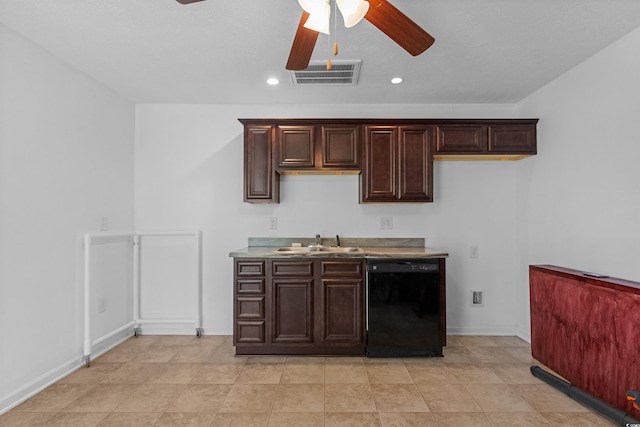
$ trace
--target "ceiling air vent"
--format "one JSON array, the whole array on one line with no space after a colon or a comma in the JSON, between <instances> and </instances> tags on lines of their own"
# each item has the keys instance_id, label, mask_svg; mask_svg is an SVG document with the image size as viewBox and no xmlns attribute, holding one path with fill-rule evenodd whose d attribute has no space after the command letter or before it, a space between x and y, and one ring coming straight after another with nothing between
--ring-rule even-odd
<instances>
[{"instance_id":1,"label":"ceiling air vent","mask_svg":"<svg viewBox=\"0 0 640 427\"><path fill-rule=\"evenodd\" d=\"M295 70L291 71L292 78L295 85L356 85L358 81L359 72L361 64L361 60L336 60L331 62L332 66L331 70L327 70L326 61L310 61L309 66L303 70Z\"/></svg>"}]
</instances>

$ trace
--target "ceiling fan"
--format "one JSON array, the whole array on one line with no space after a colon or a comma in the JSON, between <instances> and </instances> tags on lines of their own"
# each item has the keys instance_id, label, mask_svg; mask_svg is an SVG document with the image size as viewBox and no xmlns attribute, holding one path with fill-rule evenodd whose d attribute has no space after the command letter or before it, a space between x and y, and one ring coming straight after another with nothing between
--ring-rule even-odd
<instances>
[{"instance_id":1,"label":"ceiling fan","mask_svg":"<svg viewBox=\"0 0 640 427\"><path fill-rule=\"evenodd\" d=\"M407 16L386 0L368 0L363 2L368 4L364 18L388 36L409 53L414 56L421 54L433 44L435 39ZM318 37L319 32L305 26L311 14L305 9L301 17L286 66L287 70L302 70L307 68ZM204 0L176 0L182 4L189 4ZM326 0L326 4L330 4L330 0Z\"/></svg>"}]
</instances>

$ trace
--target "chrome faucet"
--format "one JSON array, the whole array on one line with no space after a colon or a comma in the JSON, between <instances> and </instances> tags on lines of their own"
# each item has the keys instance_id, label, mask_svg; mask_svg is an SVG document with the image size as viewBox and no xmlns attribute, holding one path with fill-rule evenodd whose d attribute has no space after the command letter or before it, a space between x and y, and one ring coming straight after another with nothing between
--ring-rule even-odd
<instances>
[{"instance_id":1,"label":"chrome faucet","mask_svg":"<svg viewBox=\"0 0 640 427\"><path fill-rule=\"evenodd\" d=\"M321 246L321 238L320 234L316 234L315 236L316 242L316 246Z\"/></svg>"}]
</instances>

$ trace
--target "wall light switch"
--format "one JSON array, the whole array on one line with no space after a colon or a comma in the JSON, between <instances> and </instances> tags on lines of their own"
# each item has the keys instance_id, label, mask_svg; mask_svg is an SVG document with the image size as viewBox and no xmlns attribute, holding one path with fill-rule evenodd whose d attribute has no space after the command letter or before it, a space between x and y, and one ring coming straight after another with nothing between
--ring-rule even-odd
<instances>
[{"instance_id":1,"label":"wall light switch","mask_svg":"<svg viewBox=\"0 0 640 427\"><path fill-rule=\"evenodd\" d=\"M110 224L109 217L105 216L102 216L100 219L100 231L108 231L110 227Z\"/></svg>"},{"instance_id":2,"label":"wall light switch","mask_svg":"<svg viewBox=\"0 0 640 427\"><path fill-rule=\"evenodd\" d=\"M270 221L269 226L270 229L277 229L277 217L270 217Z\"/></svg>"}]
</instances>

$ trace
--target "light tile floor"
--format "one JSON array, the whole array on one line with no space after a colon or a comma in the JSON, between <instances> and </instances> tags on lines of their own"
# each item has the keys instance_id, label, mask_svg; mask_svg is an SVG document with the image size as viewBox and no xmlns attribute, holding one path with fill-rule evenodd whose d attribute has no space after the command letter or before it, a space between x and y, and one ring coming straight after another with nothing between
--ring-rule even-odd
<instances>
[{"instance_id":1,"label":"light tile floor","mask_svg":"<svg viewBox=\"0 0 640 427\"><path fill-rule=\"evenodd\" d=\"M532 376L528 368L537 362L531 358L529 344L515 337L449 336L444 358L370 359L359 357L235 357L230 336L140 336L130 339L93 361L90 368L83 367L0 417L0 426L240 426L419 426L423 427L498 426L610 426L614 424Z\"/></svg>"}]
</instances>

